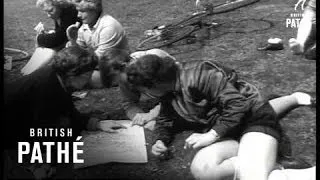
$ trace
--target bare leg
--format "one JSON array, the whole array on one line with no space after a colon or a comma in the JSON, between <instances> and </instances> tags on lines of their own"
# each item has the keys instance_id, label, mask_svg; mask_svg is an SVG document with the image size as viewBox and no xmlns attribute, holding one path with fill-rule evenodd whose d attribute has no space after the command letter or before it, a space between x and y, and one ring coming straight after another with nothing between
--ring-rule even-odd
<instances>
[{"instance_id":1,"label":"bare leg","mask_svg":"<svg viewBox=\"0 0 320 180\"><path fill-rule=\"evenodd\" d=\"M238 158L239 171L236 173L240 176L237 177L242 180L302 180L300 179L309 180L316 180L316 171L315 167L304 169L294 169L274 170L276 160L277 144L277 140L271 136L263 133L257 132L251 132L247 133L242 137L239 145Z\"/></svg>"},{"instance_id":2,"label":"bare leg","mask_svg":"<svg viewBox=\"0 0 320 180\"><path fill-rule=\"evenodd\" d=\"M270 104L273 108L275 112L278 116L282 116L293 109L303 105L310 105L311 103L311 96L308 94L301 92L296 92L292 94L287 96L283 96L269 101Z\"/></svg>"},{"instance_id":3,"label":"bare leg","mask_svg":"<svg viewBox=\"0 0 320 180\"><path fill-rule=\"evenodd\" d=\"M94 70L92 74L90 82L90 86L93 88L98 88L96 89L100 88L103 88L104 86L101 80L101 78L100 71Z\"/></svg>"},{"instance_id":4,"label":"bare leg","mask_svg":"<svg viewBox=\"0 0 320 180\"><path fill-rule=\"evenodd\" d=\"M35 51L30 59L26 65L21 69L21 73L24 75L26 75L30 74L41 67L42 67L48 64L52 58L56 53L56 51L55 50L50 48L38 47Z\"/></svg>"},{"instance_id":5,"label":"bare leg","mask_svg":"<svg viewBox=\"0 0 320 180\"><path fill-rule=\"evenodd\" d=\"M304 52L305 45L307 40L311 33L312 27L312 19L315 18L316 14L312 10L308 9L305 9L303 18L302 19L299 26L296 39L292 38L289 41L289 45L294 54L300 54Z\"/></svg>"},{"instance_id":6,"label":"bare leg","mask_svg":"<svg viewBox=\"0 0 320 180\"><path fill-rule=\"evenodd\" d=\"M244 134L240 141L238 154L239 172L239 176L241 180L268 180L269 173L272 171L275 166L277 153L278 141L273 137L269 135L259 132L251 132Z\"/></svg>"},{"instance_id":7,"label":"bare leg","mask_svg":"<svg viewBox=\"0 0 320 180\"><path fill-rule=\"evenodd\" d=\"M238 147L238 142L233 140L227 140L218 142L206 147L201 149L195 156L191 164L191 172L196 179L200 179L221 180L228 179L232 180L235 171L234 162L229 158L231 158L237 155Z\"/></svg>"}]
</instances>

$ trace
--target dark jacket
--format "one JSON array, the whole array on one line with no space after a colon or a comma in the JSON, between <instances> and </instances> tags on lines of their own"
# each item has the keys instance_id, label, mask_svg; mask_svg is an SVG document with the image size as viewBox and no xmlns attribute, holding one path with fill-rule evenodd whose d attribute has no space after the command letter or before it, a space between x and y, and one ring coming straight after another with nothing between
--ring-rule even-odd
<instances>
[{"instance_id":1,"label":"dark jacket","mask_svg":"<svg viewBox=\"0 0 320 180\"><path fill-rule=\"evenodd\" d=\"M69 7L62 8L61 11L61 15L60 20L61 18L61 22L60 26L56 20L54 21L55 25L55 32L53 33L42 33L38 35L37 40L39 47L54 48L59 48L57 49L64 47L65 43L67 43L68 39L66 34L66 30L70 25L74 24L78 21L81 22L77 17L78 12L74 6L67 6Z\"/></svg>"},{"instance_id":2,"label":"dark jacket","mask_svg":"<svg viewBox=\"0 0 320 180\"><path fill-rule=\"evenodd\" d=\"M53 69L49 66L42 67L29 75L24 76L12 82L8 82L4 84L4 110L5 114L3 119L6 131L5 130L6 145L11 145L16 142L26 140L30 137L29 132L30 128L73 128L73 135L77 135L82 129L84 129L88 119L88 117L79 113L73 104L71 95L64 90L59 81ZM67 123L62 120L68 120ZM32 138L34 142L36 139ZM43 141L45 138L41 138Z\"/></svg>"},{"instance_id":3,"label":"dark jacket","mask_svg":"<svg viewBox=\"0 0 320 180\"><path fill-rule=\"evenodd\" d=\"M167 144L171 142L172 138L172 132L173 123L179 119L198 124L205 125L203 131L207 131L213 129L222 137L229 131L241 124L244 116L252 111L262 105L262 100L257 88L247 82L238 80L236 72L232 69L220 65L211 61L192 61L181 64L180 73L177 77L175 91L169 93L161 99L161 108L159 118L158 116L155 132L159 134L158 138ZM123 98L128 102L125 102L125 110L133 111L137 107L132 106L137 102L138 96L127 96ZM131 89L131 94L129 89L122 89L123 94L128 95L138 94L138 89Z\"/></svg>"}]
</instances>

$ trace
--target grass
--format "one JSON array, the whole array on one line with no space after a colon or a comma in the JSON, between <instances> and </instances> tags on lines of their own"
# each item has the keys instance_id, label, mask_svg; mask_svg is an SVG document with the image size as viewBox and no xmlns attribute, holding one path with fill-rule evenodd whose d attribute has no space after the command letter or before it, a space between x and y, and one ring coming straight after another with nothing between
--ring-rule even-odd
<instances>
[{"instance_id":1,"label":"grass","mask_svg":"<svg viewBox=\"0 0 320 180\"><path fill-rule=\"evenodd\" d=\"M287 44L289 38L295 37L297 29L285 27L286 18L290 18L290 13L294 13L295 0L285 0L281 1L267 0L227 13L212 16L217 22L224 22L225 26L220 29L211 30L211 38L206 40L204 47L198 43L186 45L183 41L165 49L181 61L204 59L218 61L237 70L242 78L256 85L264 96L273 93L284 95L297 91L316 92L316 62L307 60L300 56L292 55ZM176 0L167 1L149 0L109 0L104 2L104 10L120 21L125 28L129 39L129 43L133 51L144 31L158 25L164 24L194 12L194 1ZM174 146L175 151L173 159L165 162L160 162L149 156L149 164L125 164L113 163L91 167L80 170L72 170L72 177L81 178L117 178L188 179L192 179L189 172L188 165L191 157L181 150L183 141L189 133L183 133L177 137ZM34 52L34 44L35 32L32 28L40 21L44 22L46 26L52 27L53 23L47 18L45 14L35 7L35 1L27 0L4 0L4 46L22 49L30 53ZM312 165L316 165L316 111L309 108L299 108L289 114L281 122L290 138L294 155L304 159ZM125 118L121 106L121 99L118 88L92 90L86 98L76 103L77 107L84 112L92 111L105 114L107 118L118 119ZM283 39L285 43L285 49L280 51L257 51L256 48L271 37L278 37ZM13 71L7 72L7 77L17 77L19 70L26 62L15 63ZM258 30L245 33L226 33L227 29L239 28L245 30L250 28ZM152 132L146 132L148 142L152 140ZM243 22L234 27L234 25L240 21ZM62 178L67 176L61 174ZM272 24L270 28L268 22Z\"/></svg>"}]
</instances>

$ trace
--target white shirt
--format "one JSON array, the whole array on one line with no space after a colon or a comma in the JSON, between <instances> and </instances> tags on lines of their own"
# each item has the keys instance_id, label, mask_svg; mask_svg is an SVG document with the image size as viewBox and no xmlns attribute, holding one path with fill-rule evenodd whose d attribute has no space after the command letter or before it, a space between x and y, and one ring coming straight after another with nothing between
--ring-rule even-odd
<instances>
[{"instance_id":1,"label":"white shirt","mask_svg":"<svg viewBox=\"0 0 320 180\"><path fill-rule=\"evenodd\" d=\"M94 48L95 52L98 57L102 57L108 50L116 49L120 49L129 50L128 43L126 38L125 31L121 24L115 19L111 16L107 14L101 14L95 25L91 28L86 24L84 24L79 28L78 33L77 44L85 48Z\"/></svg>"}]
</instances>

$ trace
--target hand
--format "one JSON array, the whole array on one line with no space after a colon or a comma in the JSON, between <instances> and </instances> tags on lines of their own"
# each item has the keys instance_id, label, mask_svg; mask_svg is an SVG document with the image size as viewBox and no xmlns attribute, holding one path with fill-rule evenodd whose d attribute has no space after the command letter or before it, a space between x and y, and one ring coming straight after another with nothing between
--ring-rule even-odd
<instances>
[{"instance_id":1,"label":"hand","mask_svg":"<svg viewBox=\"0 0 320 180\"><path fill-rule=\"evenodd\" d=\"M127 129L127 127L113 120L102 120L104 121L99 121L97 124L97 128L100 130L110 133L114 133L118 132L119 129Z\"/></svg>"},{"instance_id":2,"label":"hand","mask_svg":"<svg viewBox=\"0 0 320 180\"><path fill-rule=\"evenodd\" d=\"M202 133L194 133L189 136L185 141L184 149L191 148L195 149L207 146L215 142L220 138L214 130L210 130L209 132L201 134Z\"/></svg>"},{"instance_id":3,"label":"hand","mask_svg":"<svg viewBox=\"0 0 320 180\"><path fill-rule=\"evenodd\" d=\"M156 156L160 156L165 154L166 151L168 151L168 149L161 140L157 140L156 142L152 147L151 153Z\"/></svg>"},{"instance_id":4,"label":"hand","mask_svg":"<svg viewBox=\"0 0 320 180\"><path fill-rule=\"evenodd\" d=\"M37 23L39 24L33 29L38 33L36 34L40 34L44 32L44 26L42 22Z\"/></svg>"},{"instance_id":5,"label":"hand","mask_svg":"<svg viewBox=\"0 0 320 180\"><path fill-rule=\"evenodd\" d=\"M68 41L65 46L66 48L69 47L74 46L78 46L78 44L74 41Z\"/></svg>"},{"instance_id":6,"label":"hand","mask_svg":"<svg viewBox=\"0 0 320 180\"><path fill-rule=\"evenodd\" d=\"M130 54L131 57L135 59L139 58L145 55L146 55L146 51L137 51L135 52Z\"/></svg>"},{"instance_id":7,"label":"hand","mask_svg":"<svg viewBox=\"0 0 320 180\"><path fill-rule=\"evenodd\" d=\"M66 30L67 37L69 41L76 41L76 40L78 36L78 30L80 26L80 24L81 23L77 22L76 23L69 26Z\"/></svg>"},{"instance_id":8,"label":"hand","mask_svg":"<svg viewBox=\"0 0 320 180\"><path fill-rule=\"evenodd\" d=\"M138 125L142 126L146 123L154 119L155 118L153 114L154 113L150 113L151 112L147 113L137 113L132 120L132 125Z\"/></svg>"}]
</instances>

